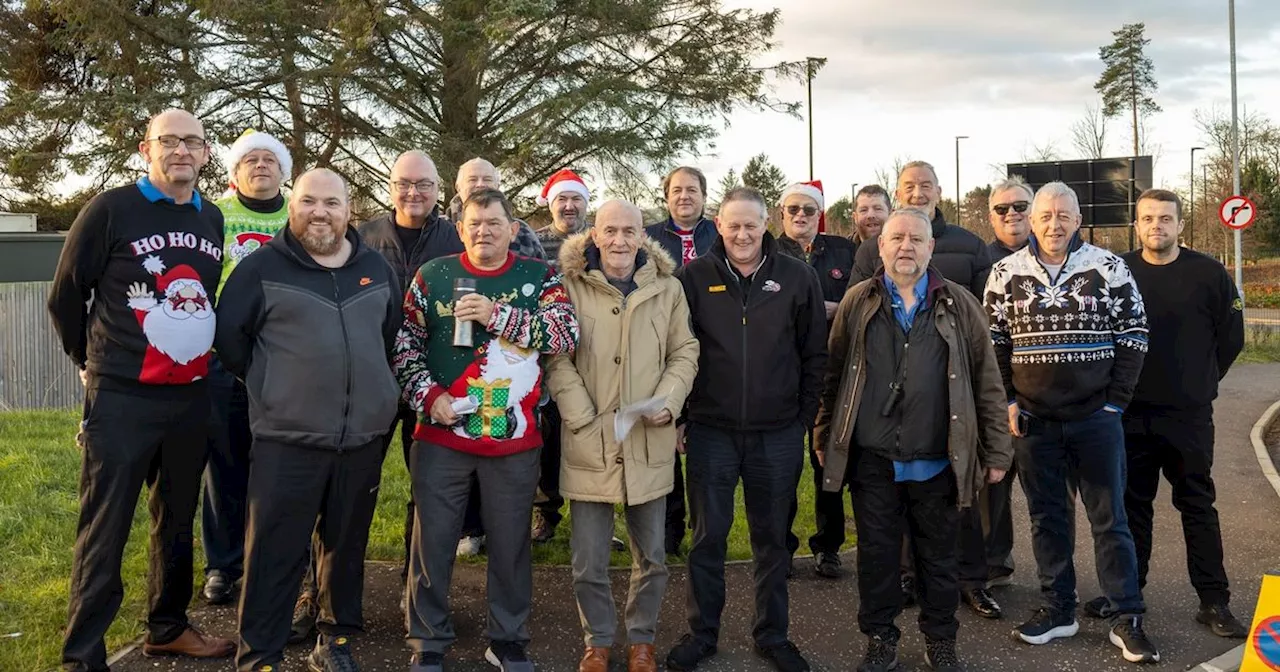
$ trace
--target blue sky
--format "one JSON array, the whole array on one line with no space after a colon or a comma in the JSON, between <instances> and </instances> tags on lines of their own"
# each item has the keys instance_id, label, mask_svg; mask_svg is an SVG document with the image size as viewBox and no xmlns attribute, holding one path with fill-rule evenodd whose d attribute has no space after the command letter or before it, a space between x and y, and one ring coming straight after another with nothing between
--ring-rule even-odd
<instances>
[{"instance_id":1,"label":"blue sky","mask_svg":"<svg viewBox=\"0 0 1280 672\"><path fill-rule=\"evenodd\" d=\"M961 144L961 192L994 180L1004 164L1025 159L1035 147L1053 143L1062 158L1077 158L1068 127L1099 99L1092 86L1103 69L1097 51L1123 23L1145 21L1159 89L1155 98L1164 110L1147 121L1151 140L1156 147L1155 184L1178 188L1186 186L1190 148L1203 143L1192 115L1198 109L1230 113L1227 0L1017 0L786 0L777 34L778 48L761 63L821 56L829 62L814 80L815 177L824 180L830 203L853 184L873 182L877 168L890 166L895 157L930 160L937 166L945 194L950 197L955 185L954 135L969 135ZM773 113L742 112L733 116L710 155L689 159L704 168L713 184L731 167L740 170L751 156L764 151L793 180L808 178L807 121ZM1273 0L1236 1L1238 86L1241 106L1280 121L1280 2ZM1131 153L1131 131L1124 117L1109 122L1108 155ZM787 83L776 88L782 98L804 101L804 86ZM780 3L754 0L726 0L726 6L766 9Z\"/></svg>"}]
</instances>

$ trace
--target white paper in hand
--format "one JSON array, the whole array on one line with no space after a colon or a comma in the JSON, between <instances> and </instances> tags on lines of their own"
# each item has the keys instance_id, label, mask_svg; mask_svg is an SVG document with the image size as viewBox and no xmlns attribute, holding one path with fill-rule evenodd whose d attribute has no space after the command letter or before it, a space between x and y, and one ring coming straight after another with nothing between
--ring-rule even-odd
<instances>
[{"instance_id":1,"label":"white paper in hand","mask_svg":"<svg viewBox=\"0 0 1280 672\"><path fill-rule=\"evenodd\" d=\"M620 408L615 417L615 437L617 442L622 442L634 426L642 417L657 414L664 408L666 401L666 396L655 396Z\"/></svg>"},{"instance_id":2,"label":"white paper in hand","mask_svg":"<svg viewBox=\"0 0 1280 672\"><path fill-rule=\"evenodd\" d=\"M460 416L473 413L478 409L479 405L476 399L469 395L468 396L457 398L452 402L451 407L454 413Z\"/></svg>"}]
</instances>

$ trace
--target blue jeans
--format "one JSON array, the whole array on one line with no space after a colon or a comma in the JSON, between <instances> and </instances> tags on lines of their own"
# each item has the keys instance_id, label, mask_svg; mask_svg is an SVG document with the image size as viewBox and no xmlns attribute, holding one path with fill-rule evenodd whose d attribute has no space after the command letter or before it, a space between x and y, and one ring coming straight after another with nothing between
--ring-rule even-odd
<instances>
[{"instance_id":1,"label":"blue jeans","mask_svg":"<svg viewBox=\"0 0 1280 672\"><path fill-rule=\"evenodd\" d=\"M1126 462L1121 414L1100 410L1085 418L1072 421L1051 421L1028 415L1027 436L1014 439L1016 462L1031 517L1033 549L1038 568L1044 607L1061 614L1073 613L1077 605L1076 578L1073 560L1075 532L1073 481L1077 484L1093 534L1098 581L1117 616L1143 613L1145 608L1138 582L1137 559L1124 505Z\"/></svg>"}]
</instances>

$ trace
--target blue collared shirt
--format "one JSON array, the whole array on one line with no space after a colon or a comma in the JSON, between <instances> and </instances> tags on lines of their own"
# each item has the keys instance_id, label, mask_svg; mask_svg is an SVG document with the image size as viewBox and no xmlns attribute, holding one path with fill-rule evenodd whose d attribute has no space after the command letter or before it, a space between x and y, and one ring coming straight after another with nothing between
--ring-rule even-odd
<instances>
[{"instance_id":1,"label":"blue collared shirt","mask_svg":"<svg viewBox=\"0 0 1280 672\"><path fill-rule=\"evenodd\" d=\"M905 307L895 284L886 273L884 283L888 290L895 319L904 332L909 334L916 316L926 304L928 284L928 274L927 272L914 284L913 291L916 301L909 310ZM903 462L894 460L895 483L909 481L922 482L932 479L949 466L949 459L939 458L937 459L922 459Z\"/></svg>"},{"instance_id":2,"label":"blue collared shirt","mask_svg":"<svg viewBox=\"0 0 1280 672\"><path fill-rule=\"evenodd\" d=\"M136 181L137 187L147 200L153 203L163 201L171 203L175 203L174 199L167 196L152 184L148 176L144 175ZM202 207L202 200L198 190L194 190L192 199L189 204L193 206L197 211L201 211Z\"/></svg>"}]
</instances>

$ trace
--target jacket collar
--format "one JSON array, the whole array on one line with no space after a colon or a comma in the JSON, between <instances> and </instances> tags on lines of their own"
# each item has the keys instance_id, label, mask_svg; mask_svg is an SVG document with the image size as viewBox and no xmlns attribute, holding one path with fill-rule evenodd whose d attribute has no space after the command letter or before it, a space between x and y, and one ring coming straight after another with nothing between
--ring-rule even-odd
<instances>
[{"instance_id":1,"label":"jacket collar","mask_svg":"<svg viewBox=\"0 0 1280 672\"><path fill-rule=\"evenodd\" d=\"M702 231L706 227L710 227L714 230L715 225L713 221L705 217L704 213L699 219L690 231L696 235ZM662 227L664 231L679 235L683 230L674 222L674 218L669 215Z\"/></svg>"},{"instance_id":2,"label":"jacket collar","mask_svg":"<svg viewBox=\"0 0 1280 672\"><path fill-rule=\"evenodd\" d=\"M337 269L322 266L316 262L290 230L289 226L285 224L267 244L281 253L299 265L313 270L332 271ZM363 241L361 235L349 224L344 236L351 244L351 254L341 268L345 268L355 263L358 257L370 251Z\"/></svg>"},{"instance_id":3,"label":"jacket collar","mask_svg":"<svg viewBox=\"0 0 1280 672\"><path fill-rule=\"evenodd\" d=\"M927 279L926 294L929 305L935 305L935 300L941 292L944 296L948 291L944 277L937 269L930 265L926 271ZM881 265L873 275L873 282L870 288L872 292L881 291L887 293L888 289L885 282L885 269Z\"/></svg>"},{"instance_id":4,"label":"jacket collar","mask_svg":"<svg viewBox=\"0 0 1280 672\"><path fill-rule=\"evenodd\" d=\"M935 211L931 220L933 238L936 239L942 236L948 225L940 208L935 207Z\"/></svg>"},{"instance_id":5,"label":"jacket collar","mask_svg":"<svg viewBox=\"0 0 1280 672\"><path fill-rule=\"evenodd\" d=\"M1068 249L1068 257L1079 249L1085 244L1078 230L1072 234ZM1033 256L1038 262L1039 258L1040 246L1034 233L1029 237L1027 247Z\"/></svg>"},{"instance_id":6,"label":"jacket collar","mask_svg":"<svg viewBox=\"0 0 1280 672\"><path fill-rule=\"evenodd\" d=\"M803 256L804 251L799 242L792 239L784 233L784 234L776 239L779 249L786 253L795 253ZM813 256L820 256L825 253L827 245L826 240L827 234L817 233L811 245L810 254Z\"/></svg>"},{"instance_id":7,"label":"jacket collar","mask_svg":"<svg viewBox=\"0 0 1280 672\"><path fill-rule=\"evenodd\" d=\"M584 278L594 270L599 271L599 252L587 231L572 235L564 241L560 249L559 258L561 274L567 278ZM676 269L675 262L656 240L646 236L641 244L637 259L637 266L634 279L638 286L642 286L659 278L673 276ZM593 251L596 259L595 267L589 262Z\"/></svg>"},{"instance_id":8,"label":"jacket collar","mask_svg":"<svg viewBox=\"0 0 1280 672\"><path fill-rule=\"evenodd\" d=\"M763 233L762 240L762 251L761 268L770 257L778 252L779 247L777 239L767 230ZM726 253L725 245L722 237L717 234L717 237L711 248L710 253L716 257L725 264L729 264Z\"/></svg>"}]
</instances>

